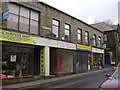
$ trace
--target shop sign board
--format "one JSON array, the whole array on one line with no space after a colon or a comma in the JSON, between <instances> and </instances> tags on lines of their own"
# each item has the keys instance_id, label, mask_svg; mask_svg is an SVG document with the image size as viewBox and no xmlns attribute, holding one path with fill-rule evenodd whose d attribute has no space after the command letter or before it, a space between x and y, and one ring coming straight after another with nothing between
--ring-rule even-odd
<instances>
[{"instance_id":1,"label":"shop sign board","mask_svg":"<svg viewBox=\"0 0 120 90\"><path fill-rule=\"evenodd\" d=\"M11 62L16 62L16 55L11 55L10 58L11 58Z\"/></svg>"},{"instance_id":2,"label":"shop sign board","mask_svg":"<svg viewBox=\"0 0 120 90\"><path fill-rule=\"evenodd\" d=\"M0 40L7 41L20 43L33 44L33 37L30 35L19 33L10 31L2 30L0 28Z\"/></svg>"},{"instance_id":3,"label":"shop sign board","mask_svg":"<svg viewBox=\"0 0 120 90\"><path fill-rule=\"evenodd\" d=\"M97 53L104 53L104 49L94 48L92 46L92 52Z\"/></svg>"},{"instance_id":4,"label":"shop sign board","mask_svg":"<svg viewBox=\"0 0 120 90\"><path fill-rule=\"evenodd\" d=\"M6 10L3 12L2 13L2 20L4 20L8 18L9 16L9 10L10 9Z\"/></svg>"},{"instance_id":5,"label":"shop sign board","mask_svg":"<svg viewBox=\"0 0 120 90\"><path fill-rule=\"evenodd\" d=\"M57 44L58 49L59 48L70 49L76 50L76 44L68 43L69 42L58 41Z\"/></svg>"},{"instance_id":6,"label":"shop sign board","mask_svg":"<svg viewBox=\"0 0 120 90\"><path fill-rule=\"evenodd\" d=\"M42 48L40 52L40 76L45 76L45 48Z\"/></svg>"},{"instance_id":7,"label":"shop sign board","mask_svg":"<svg viewBox=\"0 0 120 90\"><path fill-rule=\"evenodd\" d=\"M83 51L92 52L91 47L90 46L86 46L77 44L77 50Z\"/></svg>"}]
</instances>

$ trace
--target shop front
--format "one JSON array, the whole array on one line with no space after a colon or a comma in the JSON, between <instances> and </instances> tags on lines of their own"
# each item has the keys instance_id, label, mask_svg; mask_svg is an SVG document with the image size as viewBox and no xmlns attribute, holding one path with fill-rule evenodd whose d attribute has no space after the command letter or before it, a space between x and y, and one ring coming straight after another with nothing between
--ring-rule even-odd
<instances>
[{"instance_id":1,"label":"shop front","mask_svg":"<svg viewBox=\"0 0 120 90\"><path fill-rule=\"evenodd\" d=\"M41 47L32 45L33 43L33 37L30 35L19 33L11 31L4 30L0 30L0 39L2 43L2 58L1 56L2 60L1 62L2 70L1 75L6 75L6 78L3 78L3 84L7 84L20 82L29 80L33 80L33 76L35 75L39 75L40 71L40 54L39 56L40 52L40 48Z\"/></svg>"},{"instance_id":2,"label":"shop front","mask_svg":"<svg viewBox=\"0 0 120 90\"><path fill-rule=\"evenodd\" d=\"M93 60L92 58L93 62L93 69L101 69L104 65L104 49L101 49L92 47L92 54L93 58L92 56Z\"/></svg>"},{"instance_id":3,"label":"shop front","mask_svg":"<svg viewBox=\"0 0 120 90\"><path fill-rule=\"evenodd\" d=\"M86 46L77 44L76 58L75 65L76 72L79 72L89 70L91 69L91 47L90 46Z\"/></svg>"},{"instance_id":4,"label":"shop front","mask_svg":"<svg viewBox=\"0 0 120 90\"><path fill-rule=\"evenodd\" d=\"M30 47L23 45L19 45L14 43L13 45L13 43L3 42L2 45L2 74L4 74L8 76L9 77L17 77L26 76L33 75L33 66L34 54L33 56L34 51L34 47L28 46Z\"/></svg>"},{"instance_id":5,"label":"shop front","mask_svg":"<svg viewBox=\"0 0 120 90\"><path fill-rule=\"evenodd\" d=\"M74 55L76 49L76 45L75 44L59 41L57 42L58 48L51 48L50 53L50 74L53 75L54 74L55 75L64 74L73 73L73 69Z\"/></svg>"}]
</instances>

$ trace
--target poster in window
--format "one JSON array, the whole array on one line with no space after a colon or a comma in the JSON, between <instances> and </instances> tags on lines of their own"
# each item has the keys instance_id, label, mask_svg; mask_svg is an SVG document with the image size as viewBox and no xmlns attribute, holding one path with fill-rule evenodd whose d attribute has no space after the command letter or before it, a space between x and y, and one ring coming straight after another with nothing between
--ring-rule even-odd
<instances>
[{"instance_id":1,"label":"poster in window","mask_svg":"<svg viewBox=\"0 0 120 90\"><path fill-rule=\"evenodd\" d=\"M16 55L11 55L10 58L11 62L16 62Z\"/></svg>"}]
</instances>

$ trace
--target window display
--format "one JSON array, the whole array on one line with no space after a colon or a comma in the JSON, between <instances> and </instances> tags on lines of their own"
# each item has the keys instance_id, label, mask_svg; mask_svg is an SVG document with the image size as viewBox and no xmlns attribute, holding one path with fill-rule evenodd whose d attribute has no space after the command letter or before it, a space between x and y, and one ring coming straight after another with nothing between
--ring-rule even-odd
<instances>
[{"instance_id":1,"label":"window display","mask_svg":"<svg viewBox=\"0 0 120 90\"><path fill-rule=\"evenodd\" d=\"M18 77L32 75L33 73L33 58L34 60L33 54L33 50L32 48L28 48L20 47L10 46L4 45L2 48L2 74L6 75L8 77Z\"/></svg>"}]
</instances>

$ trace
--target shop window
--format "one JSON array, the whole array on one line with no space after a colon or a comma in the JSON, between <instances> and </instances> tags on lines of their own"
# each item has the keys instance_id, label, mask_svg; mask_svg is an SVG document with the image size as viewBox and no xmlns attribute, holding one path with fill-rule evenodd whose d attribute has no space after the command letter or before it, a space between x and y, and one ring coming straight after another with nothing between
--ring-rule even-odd
<instances>
[{"instance_id":1,"label":"shop window","mask_svg":"<svg viewBox=\"0 0 120 90\"><path fill-rule=\"evenodd\" d=\"M36 12L32 10L31 13L31 19L34 20L38 21L39 17L38 19L39 15L37 12Z\"/></svg>"},{"instance_id":2,"label":"shop window","mask_svg":"<svg viewBox=\"0 0 120 90\"><path fill-rule=\"evenodd\" d=\"M30 33L38 34L38 21L31 20L30 27Z\"/></svg>"},{"instance_id":3,"label":"shop window","mask_svg":"<svg viewBox=\"0 0 120 90\"><path fill-rule=\"evenodd\" d=\"M19 15L19 6L11 3L11 4L8 5L8 9L9 8L11 13L18 15Z\"/></svg>"},{"instance_id":4,"label":"shop window","mask_svg":"<svg viewBox=\"0 0 120 90\"><path fill-rule=\"evenodd\" d=\"M8 78L13 77L11 78L15 77L28 76L33 74L33 50L30 48L15 47L9 46L4 45L2 49L2 74L6 75Z\"/></svg>"},{"instance_id":5,"label":"shop window","mask_svg":"<svg viewBox=\"0 0 120 90\"><path fill-rule=\"evenodd\" d=\"M22 7L20 7L20 16L24 16L23 17L29 18L30 13L29 9Z\"/></svg>"},{"instance_id":6,"label":"shop window","mask_svg":"<svg viewBox=\"0 0 120 90\"><path fill-rule=\"evenodd\" d=\"M18 16L13 14L9 14L8 20L7 23L7 27L13 29L18 30Z\"/></svg>"},{"instance_id":7,"label":"shop window","mask_svg":"<svg viewBox=\"0 0 120 90\"><path fill-rule=\"evenodd\" d=\"M29 32L29 19L22 17L20 17L20 22L19 29L20 31Z\"/></svg>"},{"instance_id":8,"label":"shop window","mask_svg":"<svg viewBox=\"0 0 120 90\"><path fill-rule=\"evenodd\" d=\"M25 32L32 34L39 35L39 24L38 26L39 22L39 12L32 10L28 8L17 5L10 3L9 3L8 7L10 10L10 12L7 23L7 28L8 28L20 31Z\"/></svg>"}]
</instances>

